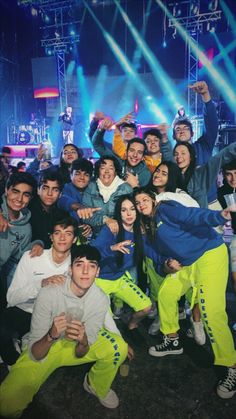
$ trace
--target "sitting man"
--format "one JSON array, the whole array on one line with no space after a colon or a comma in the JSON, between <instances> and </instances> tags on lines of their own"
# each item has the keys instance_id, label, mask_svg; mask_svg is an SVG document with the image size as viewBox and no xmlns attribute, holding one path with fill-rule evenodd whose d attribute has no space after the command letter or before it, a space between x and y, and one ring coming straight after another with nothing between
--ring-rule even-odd
<instances>
[{"instance_id":1,"label":"sitting man","mask_svg":"<svg viewBox=\"0 0 236 419\"><path fill-rule=\"evenodd\" d=\"M17 351L13 342L13 338L21 339L23 335L29 332L31 317L35 300L41 288L50 285L59 285L65 283L65 275L68 272L71 261L70 251L72 246L76 239L77 231L76 222L70 218L55 222L51 236L52 247L44 252L40 257L31 258L29 252L25 252L20 261L15 272L12 282L7 293L8 308L4 310L0 318L0 355L3 361L8 365L14 364L19 357L19 351Z\"/></svg>"},{"instance_id":2,"label":"sitting man","mask_svg":"<svg viewBox=\"0 0 236 419\"><path fill-rule=\"evenodd\" d=\"M99 267L100 255L97 249L88 245L82 245L77 247L72 257L71 272L62 286L42 288L38 296L33 312L29 344L29 354L26 349L20 357L1 386L0 393L0 414L5 417L19 417L30 402L40 387L51 374L55 370L60 367L78 365L95 362L84 380L84 389L98 398L102 405L109 408L116 408L120 402L114 391L110 388L120 365L127 356L128 346L121 337L110 314L110 306L108 297L96 286L94 282L99 273ZM66 314L73 308L77 313L72 321Z\"/></svg>"}]
</instances>

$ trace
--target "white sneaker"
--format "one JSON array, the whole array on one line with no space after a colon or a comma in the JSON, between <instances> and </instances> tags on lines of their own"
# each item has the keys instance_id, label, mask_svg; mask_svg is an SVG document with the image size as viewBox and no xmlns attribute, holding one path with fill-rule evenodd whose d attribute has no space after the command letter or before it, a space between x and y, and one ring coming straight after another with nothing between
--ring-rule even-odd
<instances>
[{"instance_id":1,"label":"white sneaker","mask_svg":"<svg viewBox=\"0 0 236 419\"><path fill-rule=\"evenodd\" d=\"M147 317L150 319L155 319L155 318L157 315L157 307L156 303L153 303L150 311Z\"/></svg>"},{"instance_id":2,"label":"white sneaker","mask_svg":"<svg viewBox=\"0 0 236 419\"><path fill-rule=\"evenodd\" d=\"M159 316L157 316L150 326L148 330L148 332L150 335L154 335L158 334L158 333L160 329L160 321Z\"/></svg>"},{"instance_id":3,"label":"white sneaker","mask_svg":"<svg viewBox=\"0 0 236 419\"><path fill-rule=\"evenodd\" d=\"M201 322L203 321L197 322L195 322L191 316L190 320L192 324L193 332L193 336L197 344L201 346L205 344L206 340L206 336L203 323Z\"/></svg>"},{"instance_id":4,"label":"white sneaker","mask_svg":"<svg viewBox=\"0 0 236 419\"><path fill-rule=\"evenodd\" d=\"M117 408L119 405L119 400L115 392L111 389L108 392L105 398L102 399L98 397L98 396L96 393L88 383L88 374L86 374L84 379L84 383L83 384L84 390L98 398L99 402L104 406L111 409Z\"/></svg>"},{"instance_id":5,"label":"white sneaker","mask_svg":"<svg viewBox=\"0 0 236 419\"><path fill-rule=\"evenodd\" d=\"M186 312L184 308L180 308L182 309L179 309L179 320L183 320L186 319Z\"/></svg>"}]
</instances>

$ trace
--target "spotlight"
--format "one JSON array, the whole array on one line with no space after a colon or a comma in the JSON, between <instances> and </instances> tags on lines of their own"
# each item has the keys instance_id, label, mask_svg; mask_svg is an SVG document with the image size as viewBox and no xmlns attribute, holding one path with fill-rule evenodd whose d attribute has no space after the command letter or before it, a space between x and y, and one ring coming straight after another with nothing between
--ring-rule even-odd
<instances>
[{"instance_id":1,"label":"spotlight","mask_svg":"<svg viewBox=\"0 0 236 419\"><path fill-rule=\"evenodd\" d=\"M69 30L69 35L71 36L75 36L76 34L75 30L72 28Z\"/></svg>"},{"instance_id":2,"label":"spotlight","mask_svg":"<svg viewBox=\"0 0 236 419\"><path fill-rule=\"evenodd\" d=\"M45 49L46 55L50 56L53 55L53 50L51 48L47 48Z\"/></svg>"},{"instance_id":3,"label":"spotlight","mask_svg":"<svg viewBox=\"0 0 236 419\"><path fill-rule=\"evenodd\" d=\"M179 4L180 3L175 3L173 7L173 15L174 17L178 17L181 16L182 12L181 8Z\"/></svg>"},{"instance_id":4,"label":"spotlight","mask_svg":"<svg viewBox=\"0 0 236 419\"><path fill-rule=\"evenodd\" d=\"M59 39L60 37L60 33L58 29L56 29L54 33L56 38Z\"/></svg>"},{"instance_id":5,"label":"spotlight","mask_svg":"<svg viewBox=\"0 0 236 419\"><path fill-rule=\"evenodd\" d=\"M209 2L208 9L213 12L214 10L215 12L218 6L218 0L212 0Z\"/></svg>"},{"instance_id":6,"label":"spotlight","mask_svg":"<svg viewBox=\"0 0 236 419\"><path fill-rule=\"evenodd\" d=\"M165 39L162 44L163 48L166 48L167 45Z\"/></svg>"},{"instance_id":7,"label":"spotlight","mask_svg":"<svg viewBox=\"0 0 236 419\"><path fill-rule=\"evenodd\" d=\"M199 14L200 6L200 0L192 0L190 3L190 14L191 16L195 16Z\"/></svg>"},{"instance_id":8,"label":"spotlight","mask_svg":"<svg viewBox=\"0 0 236 419\"><path fill-rule=\"evenodd\" d=\"M42 20L45 24L49 24L50 23L50 19L49 15L45 14L47 13L42 13Z\"/></svg>"},{"instance_id":9,"label":"spotlight","mask_svg":"<svg viewBox=\"0 0 236 419\"><path fill-rule=\"evenodd\" d=\"M31 10L31 14L33 17L37 17L38 15L38 10L34 7L32 5Z\"/></svg>"}]
</instances>

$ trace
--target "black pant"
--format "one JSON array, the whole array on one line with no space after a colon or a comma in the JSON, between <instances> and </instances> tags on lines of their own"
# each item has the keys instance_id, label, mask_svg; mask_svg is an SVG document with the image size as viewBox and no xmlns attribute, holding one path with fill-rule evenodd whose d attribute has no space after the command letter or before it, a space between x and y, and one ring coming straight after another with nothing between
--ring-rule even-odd
<instances>
[{"instance_id":1,"label":"black pant","mask_svg":"<svg viewBox=\"0 0 236 419\"><path fill-rule=\"evenodd\" d=\"M1 314L0 321L0 355L5 363L9 365L13 365L17 360L20 354L16 350L13 342L13 338L20 338L30 330L31 313L26 312L17 307L9 307L4 310Z\"/></svg>"}]
</instances>

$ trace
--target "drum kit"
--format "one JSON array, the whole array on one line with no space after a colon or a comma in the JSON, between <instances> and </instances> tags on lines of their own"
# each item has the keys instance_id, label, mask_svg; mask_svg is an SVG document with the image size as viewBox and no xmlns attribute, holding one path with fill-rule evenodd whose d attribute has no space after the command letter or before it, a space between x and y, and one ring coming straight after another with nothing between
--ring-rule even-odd
<instances>
[{"instance_id":1,"label":"drum kit","mask_svg":"<svg viewBox=\"0 0 236 419\"><path fill-rule=\"evenodd\" d=\"M34 120L34 121L27 124L22 124L18 125L13 123L10 129L10 133L11 141L9 142L16 144L39 144L42 142L50 140L49 135L49 127L50 126L46 125L45 120L40 121L38 122Z\"/></svg>"}]
</instances>

